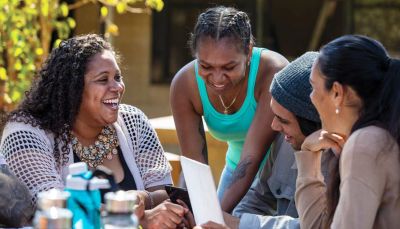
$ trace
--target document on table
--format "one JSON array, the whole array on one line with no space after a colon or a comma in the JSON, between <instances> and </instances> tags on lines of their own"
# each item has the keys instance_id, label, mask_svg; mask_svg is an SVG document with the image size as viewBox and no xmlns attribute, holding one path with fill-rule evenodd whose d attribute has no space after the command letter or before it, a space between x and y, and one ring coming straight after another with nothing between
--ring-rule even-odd
<instances>
[{"instance_id":1,"label":"document on table","mask_svg":"<svg viewBox=\"0 0 400 229\"><path fill-rule=\"evenodd\" d=\"M218 200L215 186L213 178L210 167L207 165L183 156L181 156L180 162L181 160L182 169L186 183L193 211L193 214L197 225L200 225L209 221L213 221L220 224L224 224L223 216L221 208Z\"/></svg>"}]
</instances>

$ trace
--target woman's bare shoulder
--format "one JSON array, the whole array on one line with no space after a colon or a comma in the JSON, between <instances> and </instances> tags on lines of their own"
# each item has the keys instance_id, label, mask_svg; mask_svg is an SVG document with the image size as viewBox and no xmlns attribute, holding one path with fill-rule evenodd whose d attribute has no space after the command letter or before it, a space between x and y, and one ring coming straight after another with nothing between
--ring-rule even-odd
<instances>
[{"instance_id":1,"label":"woman's bare shoulder","mask_svg":"<svg viewBox=\"0 0 400 229\"><path fill-rule=\"evenodd\" d=\"M181 68L175 75L171 83L171 90L181 90L179 91L190 89L188 90L192 90L195 85L195 70L194 66L195 60L193 60Z\"/></svg>"},{"instance_id":2,"label":"woman's bare shoulder","mask_svg":"<svg viewBox=\"0 0 400 229\"><path fill-rule=\"evenodd\" d=\"M260 65L261 70L268 74L274 74L279 71L287 65L289 64L289 61L282 55L274 51L270 50L266 49L268 50L264 50L261 54Z\"/></svg>"}]
</instances>

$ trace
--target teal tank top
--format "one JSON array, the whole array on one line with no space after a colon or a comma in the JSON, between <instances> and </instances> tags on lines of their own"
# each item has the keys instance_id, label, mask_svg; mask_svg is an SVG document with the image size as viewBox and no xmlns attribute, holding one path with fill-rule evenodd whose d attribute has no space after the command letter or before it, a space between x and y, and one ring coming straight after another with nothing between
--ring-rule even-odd
<instances>
[{"instance_id":1,"label":"teal tank top","mask_svg":"<svg viewBox=\"0 0 400 229\"><path fill-rule=\"evenodd\" d=\"M221 141L227 142L228 148L226 155L226 165L232 169L235 169L240 160L240 157L246 136L254 117L256 111L257 103L254 97L254 91L258 69L262 48L255 48L254 46L250 63L250 67L246 98L245 99L240 109L236 113L225 115L227 114L220 113L215 109L209 100L204 80L198 75L198 64L195 60L195 71L198 88L203 108L203 115L209 131L213 137ZM268 156L269 150L266 156Z\"/></svg>"}]
</instances>

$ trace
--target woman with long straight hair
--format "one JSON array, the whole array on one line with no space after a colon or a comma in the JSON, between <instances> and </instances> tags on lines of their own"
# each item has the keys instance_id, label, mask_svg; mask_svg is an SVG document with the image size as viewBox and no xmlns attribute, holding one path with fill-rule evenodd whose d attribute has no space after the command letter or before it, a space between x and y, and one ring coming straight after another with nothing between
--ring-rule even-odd
<instances>
[{"instance_id":1,"label":"woman with long straight hair","mask_svg":"<svg viewBox=\"0 0 400 229\"><path fill-rule=\"evenodd\" d=\"M400 129L400 61L389 57L384 47L377 41L364 36L346 35L334 40L323 47L312 69L310 80L313 90L310 96L320 116L322 123L322 131L316 132L307 137L296 157L298 168L298 174L296 192L296 204L303 228L398 228L400 224L400 163L399 159ZM327 187L320 172L320 160L323 150L332 149L337 157L337 162L330 175Z\"/></svg>"}]
</instances>

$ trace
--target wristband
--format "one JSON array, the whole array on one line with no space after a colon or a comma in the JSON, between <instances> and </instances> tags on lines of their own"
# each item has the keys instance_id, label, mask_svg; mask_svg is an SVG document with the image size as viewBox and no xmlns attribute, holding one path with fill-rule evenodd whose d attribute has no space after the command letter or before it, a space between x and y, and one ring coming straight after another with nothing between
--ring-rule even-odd
<instances>
[{"instance_id":1,"label":"wristband","mask_svg":"<svg viewBox=\"0 0 400 229\"><path fill-rule=\"evenodd\" d=\"M150 192L146 190L143 191L147 194L149 200L150 206L146 206L145 210L146 209L152 209L154 206L154 202L152 197L151 192Z\"/></svg>"}]
</instances>

